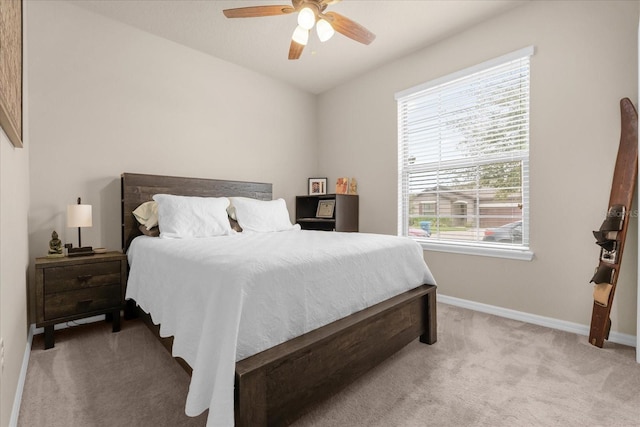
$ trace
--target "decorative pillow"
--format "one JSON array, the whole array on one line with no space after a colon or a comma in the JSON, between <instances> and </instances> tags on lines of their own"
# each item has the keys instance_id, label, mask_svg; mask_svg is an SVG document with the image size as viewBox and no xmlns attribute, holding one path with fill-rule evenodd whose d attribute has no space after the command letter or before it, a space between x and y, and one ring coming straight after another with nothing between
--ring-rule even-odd
<instances>
[{"instance_id":1,"label":"decorative pillow","mask_svg":"<svg viewBox=\"0 0 640 427\"><path fill-rule=\"evenodd\" d=\"M294 227L291 223L285 200L281 199L266 201L241 197L232 197L231 200L232 211L229 216L236 219L243 231L265 232L284 231L294 229Z\"/></svg>"},{"instance_id":2,"label":"decorative pillow","mask_svg":"<svg viewBox=\"0 0 640 427\"><path fill-rule=\"evenodd\" d=\"M243 231L239 224L238 224L237 220L234 219L230 217L229 218L230 225L232 229L233 230L237 232L241 232Z\"/></svg>"},{"instance_id":3,"label":"decorative pillow","mask_svg":"<svg viewBox=\"0 0 640 427\"><path fill-rule=\"evenodd\" d=\"M159 237L160 235L159 227L157 226L154 227L150 229L147 229L146 226L141 224L140 226L139 224L139 229L143 234L148 236L151 237Z\"/></svg>"},{"instance_id":4,"label":"decorative pillow","mask_svg":"<svg viewBox=\"0 0 640 427\"><path fill-rule=\"evenodd\" d=\"M238 197L231 197L230 200L230 205L226 208L230 220L237 221L236 211L234 205L233 206L233 201L234 199L238 199Z\"/></svg>"},{"instance_id":5,"label":"decorative pillow","mask_svg":"<svg viewBox=\"0 0 640 427\"><path fill-rule=\"evenodd\" d=\"M133 214L139 224L144 225L148 231L154 227L158 226L158 207L157 202L153 201L149 201L143 203L134 210Z\"/></svg>"},{"instance_id":6,"label":"decorative pillow","mask_svg":"<svg viewBox=\"0 0 640 427\"><path fill-rule=\"evenodd\" d=\"M228 218L226 209L229 204L229 199L223 197L219 198L180 196L161 194L157 194L152 197L158 204L158 214L160 233L160 238L186 238L209 237L233 234Z\"/></svg>"}]
</instances>

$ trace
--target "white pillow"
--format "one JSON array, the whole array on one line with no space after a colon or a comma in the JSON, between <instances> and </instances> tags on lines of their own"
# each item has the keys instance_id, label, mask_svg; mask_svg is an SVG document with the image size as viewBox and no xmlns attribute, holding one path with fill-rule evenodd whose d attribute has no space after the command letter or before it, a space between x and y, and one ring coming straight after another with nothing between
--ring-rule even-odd
<instances>
[{"instance_id":1,"label":"white pillow","mask_svg":"<svg viewBox=\"0 0 640 427\"><path fill-rule=\"evenodd\" d=\"M242 197L231 197L231 207L228 211L231 217L237 220L243 231L266 232L284 231L294 229L290 221L289 213L287 209L285 201L281 199L266 201Z\"/></svg>"},{"instance_id":2,"label":"white pillow","mask_svg":"<svg viewBox=\"0 0 640 427\"><path fill-rule=\"evenodd\" d=\"M141 204L132 212L138 223L145 226L147 230L149 230L154 227L158 225L158 206L157 202L153 201L149 201Z\"/></svg>"},{"instance_id":3,"label":"white pillow","mask_svg":"<svg viewBox=\"0 0 640 427\"><path fill-rule=\"evenodd\" d=\"M232 233L226 210L230 200L226 198L217 198L182 196L162 194L157 194L152 197L158 204L158 214L160 233L160 238L192 238L228 235Z\"/></svg>"}]
</instances>

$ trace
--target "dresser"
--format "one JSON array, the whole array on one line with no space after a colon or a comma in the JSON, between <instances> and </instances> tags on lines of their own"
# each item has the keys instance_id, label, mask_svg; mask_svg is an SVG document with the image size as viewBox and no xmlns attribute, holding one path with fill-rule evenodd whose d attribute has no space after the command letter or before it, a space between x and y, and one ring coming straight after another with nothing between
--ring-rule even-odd
<instances>
[{"instance_id":1,"label":"dresser","mask_svg":"<svg viewBox=\"0 0 640 427\"><path fill-rule=\"evenodd\" d=\"M127 275L127 256L120 252L109 252L87 256L57 258L37 257L35 262L36 310L36 327L44 327L45 337L45 350L54 346L54 325L82 318L105 314L112 319L112 330L117 333L120 329L120 311L123 307Z\"/></svg>"}]
</instances>

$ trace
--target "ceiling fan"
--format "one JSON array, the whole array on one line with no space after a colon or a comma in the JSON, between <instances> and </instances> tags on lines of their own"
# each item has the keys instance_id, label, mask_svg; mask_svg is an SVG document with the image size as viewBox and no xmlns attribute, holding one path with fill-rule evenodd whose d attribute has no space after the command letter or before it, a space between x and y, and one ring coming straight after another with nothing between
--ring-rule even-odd
<instances>
[{"instance_id":1,"label":"ceiling fan","mask_svg":"<svg viewBox=\"0 0 640 427\"><path fill-rule=\"evenodd\" d=\"M284 15L298 12L298 25L293 34L288 59L294 60L299 58L308 41L310 31L315 24L319 40L323 42L331 38L336 31L358 42L368 45L375 39L375 35L364 27L348 18L335 12L324 12L328 5L337 3L342 0L292 0L292 6L284 5L275 5L257 6L227 9L222 12L228 18L242 18Z\"/></svg>"}]
</instances>

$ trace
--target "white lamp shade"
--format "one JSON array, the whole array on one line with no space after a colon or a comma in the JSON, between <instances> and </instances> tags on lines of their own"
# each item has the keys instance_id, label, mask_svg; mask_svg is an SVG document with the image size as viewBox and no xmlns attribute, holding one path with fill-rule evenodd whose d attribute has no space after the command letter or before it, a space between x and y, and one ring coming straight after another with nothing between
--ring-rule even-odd
<instances>
[{"instance_id":1,"label":"white lamp shade","mask_svg":"<svg viewBox=\"0 0 640 427\"><path fill-rule=\"evenodd\" d=\"M335 33L335 31L329 22L324 19L320 19L317 24L316 27L317 34L321 42L324 42L330 39Z\"/></svg>"},{"instance_id":2,"label":"white lamp shade","mask_svg":"<svg viewBox=\"0 0 640 427\"><path fill-rule=\"evenodd\" d=\"M77 204L75 205L67 205L67 227L92 227L92 205Z\"/></svg>"},{"instance_id":3,"label":"white lamp shade","mask_svg":"<svg viewBox=\"0 0 640 427\"><path fill-rule=\"evenodd\" d=\"M306 30L310 30L314 26L316 18L315 14L311 8L306 7L299 11L298 18L298 25Z\"/></svg>"},{"instance_id":4,"label":"white lamp shade","mask_svg":"<svg viewBox=\"0 0 640 427\"><path fill-rule=\"evenodd\" d=\"M292 40L301 45L307 45L309 36L309 30L305 29L300 26L297 26L292 36Z\"/></svg>"}]
</instances>

